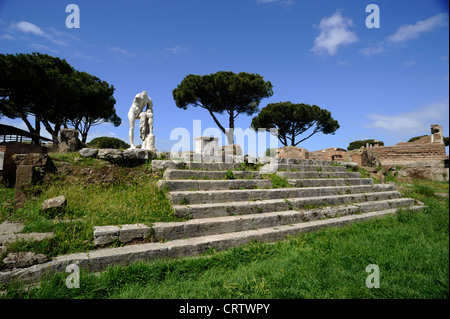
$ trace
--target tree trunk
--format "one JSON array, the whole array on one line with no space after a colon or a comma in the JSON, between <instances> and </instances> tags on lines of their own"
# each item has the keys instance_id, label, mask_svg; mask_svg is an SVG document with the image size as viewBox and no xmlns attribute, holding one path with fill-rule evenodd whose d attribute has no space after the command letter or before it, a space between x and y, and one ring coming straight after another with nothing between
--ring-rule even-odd
<instances>
[{"instance_id":1,"label":"tree trunk","mask_svg":"<svg viewBox=\"0 0 450 319\"><path fill-rule=\"evenodd\" d=\"M55 123L55 124L54 128L52 128L50 123L46 120L43 120L42 122L47 131L51 134L53 143L53 148L54 150L58 149L59 145L59 139L58 141L59 133L59 132L61 128L61 123Z\"/></svg>"},{"instance_id":2,"label":"tree trunk","mask_svg":"<svg viewBox=\"0 0 450 319\"><path fill-rule=\"evenodd\" d=\"M35 116L35 134L40 135L40 126L41 126L40 122L40 118L37 116ZM32 140L34 144L39 146L40 144L39 138L38 137L34 137Z\"/></svg>"},{"instance_id":3,"label":"tree trunk","mask_svg":"<svg viewBox=\"0 0 450 319\"><path fill-rule=\"evenodd\" d=\"M91 119L86 118L85 124L83 129L78 131L81 133L82 139L82 143L86 144L88 133L90 129L93 124L93 120ZM82 127L81 125L82 121L80 124L81 128Z\"/></svg>"},{"instance_id":4,"label":"tree trunk","mask_svg":"<svg viewBox=\"0 0 450 319\"><path fill-rule=\"evenodd\" d=\"M82 139L82 143L85 144L86 144L88 133L89 132L83 132L81 133Z\"/></svg>"},{"instance_id":5,"label":"tree trunk","mask_svg":"<svg viewBox=\"0 0 450 319\"><path fill-rule=\"evenodd\" d=\"M293 124L291 135L291 146L295 146L295 127Z\"/></svg>"},{"instance_id":6,"label":"tree trunk","mask_svg":"<svg viewBox=\"0 0 450 319\"><path fill-rule=\"evenodd\" d=\"M232 129L230 128L229 130L225 132L225 136L226 134L228 144L230 145L234 144L234 129Z\"/></svg>"},{"instance_id":7,"label":"tree trunk","mask_svg":"<svg viewBox=\"0 0 450 319\"><path fill-rule=\"evenodd\" d=\"M234 119L235 119L233 110L232 109L229 113L229 127L228 131L225 134L227 138L228 144L230 145L234 144Z\"/></svg>"},{"instance_id":8,"label":"tree trunk","mask_svg":"<svg viewBox=\"0 0 450 319\"><path fill-rule=\"evenodd\" d=\"M55 150L59 148L59 134L61 127L61 125L55 125L55 127L52 133L53 147Z\"/></svg>"}]
</instances>

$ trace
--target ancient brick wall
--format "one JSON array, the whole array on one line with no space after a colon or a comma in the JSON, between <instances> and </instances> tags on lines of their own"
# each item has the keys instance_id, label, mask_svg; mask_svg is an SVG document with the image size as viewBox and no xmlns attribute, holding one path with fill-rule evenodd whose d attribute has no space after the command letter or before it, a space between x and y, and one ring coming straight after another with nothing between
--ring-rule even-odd
<instances>
[{"instance_id":1,"label":"ancient brick wall","mask_svg":"<svg viewBox=\"0 0 450 319\"><path fill-rule=\"evenodd\" d=\"M349 155L347 150L339 148L330 148L326 149L313 152L310 152L310 159L322 160L335 161L351 161L351 157Z\"/></svg>"},{"instance_id":2,"label":"ancient brick wall","mask_svg":"<svg viewBox=\"0 0 450 319\"><path fill-rule=\"evenodd\" d=\"M378 158L382 165L417 162L426 162L443 160L446 156L444 143L435 143L417 144L403 143L399 145L374 148L369 148Z\"/></svg>"},{"instance_id":3,"label":"ancient brick wall","mask_svg":"<svg viewBox=\"0 0 450 319\"><path fill-rule=\"evenodd\" d=\"M415 179L422 179L438 181L449 181L449 175L448 160L438 160L440 161L418 162L408 163L398 166L401 168L397 171L400 177L407 177Z\"/></svg>"},{"instance_id":4,"label":"ancient brick wall","mask_svg":"<svg viewBox=\"0 0 450 319\"><path fill-rule=\"evenodd\" d=\"M309 159L310 153L306 149L298 147L291 146L287 146L277 149L277 151L276 158L290 158L305 159Z\"/></svg>"}]
</instances>

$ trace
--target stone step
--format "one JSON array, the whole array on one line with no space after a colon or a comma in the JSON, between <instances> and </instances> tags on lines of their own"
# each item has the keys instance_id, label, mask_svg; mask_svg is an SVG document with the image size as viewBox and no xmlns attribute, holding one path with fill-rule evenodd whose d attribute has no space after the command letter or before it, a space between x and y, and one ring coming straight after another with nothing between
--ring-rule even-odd
<instances>
[{"instance_id":1,"label":"stone step","mask_svg":"<svg viewBox=\"0 0 450 319\"><path fill-rule=\"evenodd\" d=\"M163 178L167 180L190 179L226 179L228 172L226 171L188 170L168 169L163 173ZM360 178L360 172L319 172L315 171L307 172L289 172L281 171L276 173L278 176L290 179L321 178ZM233 174L232 179L262 179L264 174L259 171L232 171Z\"/></svg>"},{"instance_id":2,"label":"stone step","mask_svg":"<svg viewBox=\"0 0 450 319\"><path fill-rule=\"evenodd\" d=\"M242 163L229 163L223 162L215 163L193 162L187 162L186 165L187 169L192 170L197 170L218 171L226 171L230 169L232 170L236 170L237 169L243 165Z\"/></svg>"},{"instance_id":3,"label":"stone step","mask_svg":"<svg viewBox=\"0 0 450 319\"><path fill-rule=\"evenodd\" d=\"M299 223L237 232L175 240L162 243L149 243L112 248L100 249L84 253L77 253L59 256L48 262L25 268L18 268L0 272L0 284L7 283L14 279L27 283L36 282L45 275L49 273L65 272L68 265L75 264L92 272L99 272L111 265L120 264L129 264L141 260L152 260L160 258L173 258L199 255L209 249L223 250L246 244L254 240L262 242L272 242L285 239L289 235L295 235L305 232L315 231L327 227L339 227L348 225L355 222L359 222L396 213L396 208L361 214ZM409 208L415 211L425 206L413 206Z\"/></svg>"},{"instance_id":4,"label":"stone step","mask_svg":"<svg viewBox=\"0 0 450 319\"><path fill-rule=\"evenodd\" d=\"M222 203L229 202L262 200L275 199L283 199L334 195L351 194L367 192L374 192L391 191L395 190L395 185L387 184L377 184L373 185L362 185L346 186L324 187L290 188L260 189L217 190L203 191L171 191L167 195L172 204L177 205L203 204L214 203Z\"/></svg>"},{"instance_id":5,"label":"stone step","mask_svg":"<svg viewBox=\"0 0 450 319\"><path fill-rule=\"evenodd\" d=\"M156 185L161 189L166 188L170 191L188 191L221 190L239 189L272 188L272 184L270 180L264 179L258 179L254 180L246 179L238 179L234 180L159 180ZM358 185L372 185L374 181L370 178L347 178L333 179L329 178L327 179L290 179L286 181L294 187L308 187Z\"/></svg>"},{"instance_id":6,"label":"stone step","mask_svg":"<svg viewBox=\"0 0 450 319\"><path fill-rule=\"evenodd\" d=\"M161 189L166 188L171 191L190 191L221 190L240 189L271 188L272 184L270 180L264 179L258 179L254 180L246 179L238 179L234 180L159 180L156 185Z\"/></svg>"},{"instance_id":7,"label":"stone step","mask_svg":"<svg viewBox=\"0 0 450 319\"><path fill-rule=\"evenodd\" d=\"M359 178L361 177L359 172L313 172L291 172L280 171L276 172L276 174L281 177L289 179L294 179L315 178Z\"/></svg>"},{"instance_id":8,"label":"stone step","mask_svg":"<svg viewBox=\"0 0 450 319\"><path fill-rule=\"evenodd\" d=\"M183 160L186 164L191 163L200 164L198 165L204 164L206 165L220 163L234 163L238 166L246 161L244 156L240 156L218 155L214 156L212 155L190 154L186 156L182 156ZM272 158L268 157L256 158L250 157L246 160L250 163L256 164L279 163L277 164L295 165L299 165L303 166L307 165L316 166L327 166L336 165L337 162L322 160L304 159L282 158Z\"/></svg>"},{"instance_id":9,"label":"stone step","mask_svg":"<svg viewBox=\"0 0 450 319\"><path fill-rule=\"evenodd\" d=\"M283 158L276 158L271 160L274 161L278 163L279 164L296 165L300 165L307 166L305 165L320 166L331 166L331 164L336 162L323 160L303 159Z\"/></svg>"},{"instance_id":10,"label":"stone step","mask_svg":"<svg viewBox=\"0 0 450 319\"><path fill-rule=\"evenodd\" d=\"M402 198L382 201L373 201L348 205L342 205L313 209L308 209L292 210L254 214L235 216L228 216L211 218L195 219L184 222L164 223L154 223L152 226L154 238L159 241L203 236L242 231L261 228L272 227L316 220L327 218L334 218L348 215L393 208L406 207L414 205L414 200Z\"/></svg>"},{"instance_id":11,"label":"stone step","mask_svg":"<svg viewBox=\"0 0 450 319\"><path fill-rule=\"evenodd\" d=\"M187 217L192 219L239 215L252 214L291 210L296 210L304 208L320 207L334 205L359 203L371 201L394 199L400 198L401 194L396 191L387 191L385 192L378 192L338 195L319 196L298 198L261 200L251 201L242 201L221 203L201 204L177 205L173 205L174 215L181 218Z\"/></svg>"},{"instance_id":12,"label":"stone step","mask_svg":"<svg viewBox=\"0 0 450 319\"><path fill-rule=\"evenodd\" d=\"M213 235L231 232L235 232L268 227L273 227L328 218L334 218L354 214L359 214L378 210L412 206L414 201L401 198L397 199L384 201L374 201L349 205L341 205L314 209L294 210L235 216L230 216L189 220L184 222L157 222L150 226L139 224L116 226L94 226L94 244L99 245L111 244L116 240L122 243L127 243L133 240L142 240L151 236L152 240L160 242L170 240Z\"/></svg>"},{"instance_id":13,"label":"stone step","mask_svg":"<svg viewBox=\"0 0 450 319\"><path fill-rule=\"evenodd\" d=\"M308 161L307 164L290 164L276 163L279 170L298 171L319 171L330 172L337 171L346 172L348 167L340 166L331 166L328 162L320 161ZM206 162L185 162L185 168L191 170L223 171L222 170L226 171L230 169L233 170L242 170L244 163L222 162L204 163Z\"/></svg>"},{"instance_id":14,"label":"stone step","mask_svg":"<svg viewBox=\"0 0 450 319\"><path fill-rule=\"evenodd\" d=\"M163 178L167 180L192 179L192 180L199 179L225 179L227 171L217 171L195 170L184 170L172 169L168 169L163 173ZM234 179L263 179L263 174L258 171L233 171Z\"/></svg>"},{"instance_id":15,"label":"stone step","mask_svg":"<svg viewBox=\"0 0 450 319\"><path fill-rule=\"evenodd\" d=\"M347 167L341 166L334 166L312 165L308 165L288 164L279 164L277 165L278 171L289 171L296 172L294 171L303 172L347 172Z\"/></svg>"},{"instance_id":16,"label":"stone step","mask_svg":"<svg viewBox=\"0 0 450 319\"><path fill-rule=\"evenodd\" d=\"M325 178L321 179L287 179L288 183L295 187L307 187L334 186L357 185L372 185L374 181L370 178Z\"/></svg>"},{"instance_id":17,"label":"stone step","mask_svg":"<svg viewBox=\"0 0 450 319\"><path fill-rule=\"evenodd\" d=\"M207 164L212 163L243 163L245 160L244 156L238 155L224 155L226 154L218 155L213 155L194 153L196 154L189 154L183 153L185 154L179 154L182 156L179 156L185 163L203 163Z\"/></svg>"}]
</instances>

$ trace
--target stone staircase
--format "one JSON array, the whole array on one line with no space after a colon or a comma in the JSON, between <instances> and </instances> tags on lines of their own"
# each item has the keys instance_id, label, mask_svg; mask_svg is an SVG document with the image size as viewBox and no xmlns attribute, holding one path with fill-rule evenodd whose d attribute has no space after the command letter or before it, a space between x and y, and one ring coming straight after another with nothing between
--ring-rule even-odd
<instances>
[{"instance_id":1,"label":"stone staircase","mask_svg":"<svg viewBox=\"0 0 450 319\"><path fill-rule=\"evenodd\" d=\"M37 281L46 272L65 272L68 265L75 264L94 272L104 270L107 266L115 264L128 264L138 260L151 260L157 258L194 256L211 249L223 250L256 240L266 242L282 240L287 236L316 230L326 227L337 227L394 213L401 207L417 210L423 208L412 199L402 197L393 184L374 184L371 178L362 178L358 172L349 171L346 166L338 166L334 163L325 161L279 159L276 173L269 175L263 173L265 166L256 171L237 163L206 163L167 161L159 164L166 169L158 185L162 189L168 189L167 195L172 203L175 215L186 220L178 222L155 223L151 226L141 224L94 227L94 242L98 245L108 245L115 240L124 243L151 238L152 242L98 249L85 253L76 253L57 257L51 261L26 268L21 268L0 272L0 284L15 279L27 282ZM281 185L274 182L276 175L289 184ZM155 169L158 163L154 161L152 165Z\"/></svg>"},{"instance_id":2,"label":"stone staircase","mask_svg":"<svg viewBox=\"0 0 450 319\"><path fill-rule=\"evenodd\" d=\"M153 223L153 233L155 240L168 241L182 239L202 238L207 240L208 236L224 234L237 245L255 239L263 241L271 241L283 239L287 235L291 235L324 227L337 226L393 213L400 207L407 207L414 210L424 207L416 204L413 199L402 197L393 184L373 184L373 179L360 177L360 173L349 171L346 166L338 166L334 163L325 161L299 160L285 160L281 158L276 175L284 179L292 186L274 189L270 176L259 171L249 170L240 171L235 169L240 168L238 164L214 163L188 163L186 169L167 169L158 184L161 189L166 188L176 216L190 220L184 222L170 223Z\"/></svg>"}]
</instances>

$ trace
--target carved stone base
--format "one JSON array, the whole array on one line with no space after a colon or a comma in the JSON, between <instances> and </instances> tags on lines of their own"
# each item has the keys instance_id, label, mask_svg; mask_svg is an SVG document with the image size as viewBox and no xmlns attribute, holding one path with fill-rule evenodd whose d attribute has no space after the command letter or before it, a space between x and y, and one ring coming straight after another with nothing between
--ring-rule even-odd
<instances>
[{"instance_id":1,"label":"carved stone base","mask_svg":"<svg viewBox=\"0 0 450 319\"><path fill-rule=\"evenodd\" d=\"M156 152L155 143L155 137L154 135L150 133L145 139L143 142L142 149L148 150L151 151Z\"/></svg>"}]
</instances>

